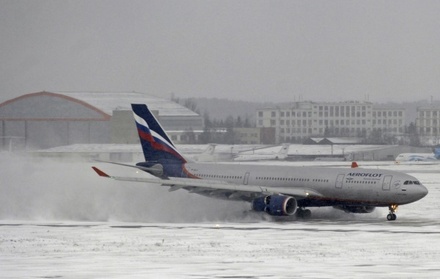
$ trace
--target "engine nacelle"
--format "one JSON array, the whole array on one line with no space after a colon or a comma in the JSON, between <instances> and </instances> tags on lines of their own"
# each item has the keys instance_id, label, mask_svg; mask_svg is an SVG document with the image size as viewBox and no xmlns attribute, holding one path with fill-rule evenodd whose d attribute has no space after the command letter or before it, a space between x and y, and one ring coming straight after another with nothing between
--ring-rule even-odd
<instances>
[{"instance_id":1,"label":"engine nacelle","mask_svg":"<svg viewBox=\"0 0 440 279\"><path fill-rule=\"evenodd\" d=\"M253 201L252 206L253 210L259 212L265 212L269 214L275 216L289 216L295 214L297 207L297 202L295 198L287 196L279 195L269 195L271 196L266 196L258 198Z\"/></svg>"},{"instance_id":2,"label":"engine nacelle","mask_svg":"<svg viewBox=\"0 0 440 279\"><path fill-rule=\"evenodd\" d=\"M336 208L342 210L346 211L344 212L357 213L370 213L374 211L375 209L375 207L373 206L338 206L334 208Z\"/></svg>"}]
</instances>

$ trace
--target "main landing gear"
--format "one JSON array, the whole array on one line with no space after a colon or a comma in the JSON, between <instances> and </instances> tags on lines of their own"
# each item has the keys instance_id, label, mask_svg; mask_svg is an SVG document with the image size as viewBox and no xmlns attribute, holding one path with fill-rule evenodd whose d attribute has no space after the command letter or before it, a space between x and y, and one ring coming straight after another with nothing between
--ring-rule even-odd
<instances>
[{"instance_id":1,"label":"main landing gear","mask_svg":"<svg viewBox=\"0 0 440 279\"><path fill-rule=\"evenodd\" d=\"M397 211L398 205L393 204L389 206L389 212L390 212L387 216L387 220L389 221L393 221L397 219L397 217L395 213Z\"/></svg>"},{"instance_id":2,"label":"main landing gear","mask_svg":"<svg viewBox=\"0 0 440 279\"><path fill-rule=\"evenodd\" d=\"M307 209L302 208L298 208L296 212L296 216L299 218L304 219L310 219L311 217L311 211Z\"/></svg>"}]
</instances>

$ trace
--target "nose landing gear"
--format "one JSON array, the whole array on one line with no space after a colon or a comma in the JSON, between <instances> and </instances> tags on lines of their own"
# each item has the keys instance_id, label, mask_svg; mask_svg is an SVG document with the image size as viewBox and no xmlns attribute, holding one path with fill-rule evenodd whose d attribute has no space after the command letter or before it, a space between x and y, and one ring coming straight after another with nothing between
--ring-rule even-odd
<instances>
[{"instance_id":1,"label":"nose landing gear","mask_svg":"<svg viewBox=\"0 0 440 279\"><path fill-rule=\"evenodd\" d=\"M398 205L394 204L393 204L389 206L389 214L387 216L387 220L389 221L393 221L397 219L397 217L395 213L397 211Z\"/></svg>"}]
</instances>

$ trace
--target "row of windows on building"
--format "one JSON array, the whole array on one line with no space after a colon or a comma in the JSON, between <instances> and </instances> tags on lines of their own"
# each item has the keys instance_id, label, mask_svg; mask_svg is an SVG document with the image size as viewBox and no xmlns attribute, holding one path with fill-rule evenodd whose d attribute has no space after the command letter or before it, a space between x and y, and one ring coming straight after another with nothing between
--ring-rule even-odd
<instances>
[{"instance_id":1,"label":"row of windows on building","mask_svg":"<svg viewBox=\"0 0 440 279\"><path fill-rule=\"evenodd\" d=\"M319 126L323 126L328 127L328 126L359 125L367 125L367 122L370 122L370 120L361 119L353 120L355 119L349 120L325 120L319 119L321 120L313 120L312 124L312 120L279 120L279 126L289 126L293 127L298 126L304 127L311 126L315 123ZM372 122L373 125L403 125L403 119L373 119ZM271 120L270 124L274 127L277 123L276 120ZM262 125L264 121L260 119L258 124ZM435 125L437 122L435 119Z\"/></svg>"},{"instance_id":2,"label":"row of windows on building","mask_svg":"<svg viewBox=\"0 0 440 279\"><path fill-rule=\"evenodd\" d=\"M332 111L328 112L305 111L279 111L279 118L308 118L317 117L358 117L367 117L367 114L371 116L371 112L364 112L366 111L361 112L357 111L357 112L348 113L344 114L344 112L339 113L337 110L334 114ZM404 114L402 110L397 111L373 111L372 114L373 118L380 117L385 118L389 118L393 117L398 118L402 118ZM270 118L277 118L277 111L271 111ZM264 115L264 111L258 111L258 117L263 119Z\"/></svg>"},{"instance_id":3,"label":"row of windows on building","mask_svg":"<svg viewBox=\"0 0 440 279\"><path fill-rule=\"evenodd\" d=\"M440 125L440 120L434 119L430 120L432 119L422 119L424 120L419 120L419 125L422 126L436 126Z\"/></svg>"},{"instance_id":4,"label":"row of windows on building","mask_svg":"<svg viewBox=\"0 0 440 279\"><path fill-rule=\"evenodd\" d=\"M404 133L404 127L396 127L374 128L350 128L344 127L340 128L336 127L332 127L330 128L280 128L280 134L324 134L328 129L335 134L354 134L365 133L373 131L381 131L387 133Z\"/></svg>"},{"instance_id":5,"label":"row of windows on building","mask_svg":"<svg viewBox=\"0 0 440 279\"><path fill-rule=\"evenodd\" d=\"M403 111L401 110L397 111L373 111L373 117L383 117L385 118L390 117L403 117Z\"/></svg>"},{"instance_id":6,"label":"row of windows on building","mask_svg":"<svg viewBox=\"0 0 440 279\"><path fill-rule=\"evenodd\" d=\"M367 113L367 112L359 112L346 113L342 112L340 113L337 111L333 113L334 112L321 112L323 111L318 112L314 111L315 112L309 111L280 111L280 115L279 116L284 118L284 117L288 118L293 117L301 117L305 118L308 117L312 117L312 115L322 117L366 117ZM276 111L272 111L271 113L271 117L277 117L277 115ZM263 111L259 111L259 117L263 117ZM372 113L368 112L368 116Z\"/></svg>"},{"instance_id":7,"label":"row of windows on building","mask_svg":"<svg viewBox=\"0 0 440 279\"><path fill-rule=\"evenodd\" d=\"M440 132L440 128L434 127L420 127L419 129L419 133L424 134L433 134L438 135Z\"/></svg>"},{"instance_id":8,"label":"row of windows on building","mask_svg":"<svg viewBox=\"0 0 440 279\"><path fill-rule=\"evenodd\" d=\"M440 111L419 111L418 114L420 118L440 118Z\"/></svg>"}]
</instances>

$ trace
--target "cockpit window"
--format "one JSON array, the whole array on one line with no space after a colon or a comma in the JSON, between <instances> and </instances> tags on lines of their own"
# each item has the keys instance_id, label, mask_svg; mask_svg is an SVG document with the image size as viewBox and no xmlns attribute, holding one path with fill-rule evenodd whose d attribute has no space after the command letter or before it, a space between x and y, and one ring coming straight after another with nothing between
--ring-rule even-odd
<instances>
[{"instance_id":1,"label":"cockpit window","mask_svg":"<svg viewBox=\"0 0 440 279\"><path fill-rule=\"evenodd\" d=\"M416 185L420 185L420 182L418 181L410 181L408 180L403 183L405 185L415 184Z\"/></svg>"}]
</instances>

